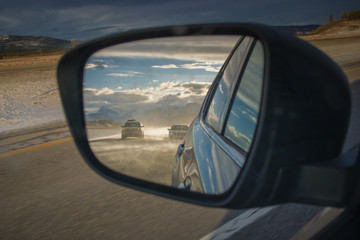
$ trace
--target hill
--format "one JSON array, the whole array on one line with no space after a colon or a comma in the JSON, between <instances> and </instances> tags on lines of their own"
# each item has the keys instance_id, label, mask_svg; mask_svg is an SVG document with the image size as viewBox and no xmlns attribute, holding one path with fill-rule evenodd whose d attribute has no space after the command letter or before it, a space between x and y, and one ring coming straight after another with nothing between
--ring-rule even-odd
<instances>
[{"instance_id":1,"label":"hill","mask_svg":"<svg viewBox=\"0 0 360 240\"><path fill-rule=\"evenodd\" d=\"M296 35L308 35L314 30L320 27L320 25L313 24L311 25L302 25L284 26L274 26L275 29L283 33L295 36Z\"/></svg>"},{"instance_id":2,"label":"hill","mask_svg":"<svg viewBox=\"0 0 360 240\"><path fill-rule=\"evenodd\" d=\"M343 37L356 36L356 35L360 36L360 21L359 19L355 20L350 20L338 19L340 20L335 20L331 22L329 22L321 26L315 30L311 32L311 36L307 37L307 39L326 38L332 38Z\"/></svg>"},{"instance_id":3,"label":"hill","mask_svg":"<svg viewBox=\"0 0 360 240\"><path fill-rule=\"evenodd\" d=\"M72 46L72 42L70 41L53 38L47 37L25 36L1 35L0 36L0 53L28 52L33 51L43 51L65 49L70 49Z\"/></svg>"}]
</instances>

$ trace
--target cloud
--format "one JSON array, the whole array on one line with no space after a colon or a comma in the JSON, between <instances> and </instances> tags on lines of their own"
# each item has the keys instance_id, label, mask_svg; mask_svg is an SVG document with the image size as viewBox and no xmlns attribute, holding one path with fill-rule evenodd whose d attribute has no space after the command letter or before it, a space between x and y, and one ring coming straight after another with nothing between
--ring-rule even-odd
<instances>
[{"instance_id":1,"label":"cloud","mask_svg":"<svg viewBox=\"0 0 360 240\"><path fill-rule=\"evenodd\" d=\"M102 65L90 63L88 64L86 64L85 68L88 69L94 68L97 69L104 69L108 67L108 65L104 65L103 63Z\"/></svg>"},{"instance_id":2,"label":"cloud","mask_svg":"<svg viewBox=\"0 0 360 240\"><path fill-rule=\"evenodd\" d=\"M190 92L190 94L203 95L205 95L207 92L211 84L211 83L193 82L189 82L191 83L183 83L182 85L186 90Z\"/></svg>"},{"instance_id":3,"label":"cloud","mask_svg":"<svg viewBox=\"0 0 360 240\"><path fill-rule=\"evenodd\" d=\"M171 94L167 95L161 98L158 102L159 105L163 105L166 104L171 106L172 105L176 105L183 101L182 100L179 96L178 94Z\"/></svg>"},{"instance_id":4,"label":"cloud","mask_svg":"<svg viewBox=\"0 0 360 240\"><path fill-rule=\"evenodd\" d=\"M134 72L130 73L112 73L106 74L106 76L119 77L130 77L141 74L140 72Z\"/></svg>"},{"instance_id":5,"label":"cloud","mask_svg":"<svg viewBox=\"0 0 360 240\"><path fill-rule=\"evenodd\" d=\"M108 64L107 66L104 62L104 60L96 59L97 60L93 60L92 63L87 63L85 66L86 69L90 69L92 68L99 69L103 69L108 68Z\"/></svg>"},{"instance_id":6,"label":"cloud","mask_svg":"<svg viewBox=\"0 0 360 240\"><path fill-rule=\"evenodd\" d=\"M93 93L97 96L102 95L109 95L114 94L114 91L108 88L102 88L104 89L94 90L93 89Z\"/></svg>"},{"instance_id":7,"label":"cloud","mask_svg":"<svg viewBox=\"0 0 360 240\"><path fill-rule=\"evenodd\" d=\"M172 93L180 93L180 96L199 95L205 95L208 90L209 86L210 88L211 83L207 82L184 82L186 83L180 82L163 82L155 89L154 90L159 92Z\"/></svg>"},{"instance_id":8,"label":"cloud","mask_svg":"<svg viewBox=\"0 0 360 240\"><path fill-rule=\"evenodd\" d=\"M182 68L189 69L204 69L205 71L214 72L218 72L220 70L221 66L214 66L204 63L193 63L191 64L185 64L181 65Z\"/></svg>"},{"instance_id":9,"label":"cloud","mask_svg":"<svg viewBox=\"0 0 360 240\"><path fill-rule=\"evenodd\" d=\"M114 90L106 88L99 89L85 88L84 90L84 94L89 98L87 99L93 98L99 100L99 99L104 100L109 100L118 98L118 97L123 95L125 97L121 97L118 99L124 102L130 102L134 101L137 102L145 100L147 100L147 97L143 96L141 96L141 92L138 92L138 94L133 91L122 91L120 86L117 90ZM137 95L135 98L133 97ZM128 99L125 98L128 97Z\"/></svg>"},{"instance_id":10,"label":"cloud","mask_svg":"<svg viewBox=\"0 0 360 240\"><path fill-rule=\"evenodd\" d=\"M84 98L87 111L93 111L105 105L110 105L121 106L128 109L132 109L139 111L142 109L149 109L150 106L168 106L172 105L183 106L189 103L202 103L203 99L209 88L211 83L205 82L188 82L184 83L176 82L162 82L159 86L142 89L137 88L129 90L122 90L121 87L114 90L106 88L96 89L86 88L84 91Z\"/></svg>"},{"instance_id":11,"label":"cloud","mask_svg":"<svg viewBox=\"0 0 360 240\"><path fill-rule=\"evenodd\" d=\"M168 69L179 68L174 64L169 64L167 65L157 65L151 66L154 68Z\"/></svg>"},{"instance_id":12,"label":"cloud","mask_svg":"<svg viewBox=\"0 0 360 240\"><path fill-rule=\"evenodd\" d=\"M4 25L8 27L16 27L21 24L21 20L20 22L16 17L6 16L1 16L0 14L0 21L1 25Z\"/></svg>"},{"instance_id":13,"label":"cloud","mask_svg":"<svg viewBox=\"0 0 360 240\"><path fill-rule=\"evenodd\" d=\"M199 62L197 63L193 63L177 65L173 64L163 65L155 65L151 67L155 68L168 69L173 69L180 68L192 70L195 69L202 69L206 71L213 72L217 72L220 70L221 66L215 66L213 65L218 65L217 63L213 63L209 62L203 63Z\"/></svg>"},{"instance_id":14,"label":"cloud","mask_svg":"<svg viewBox=\"0 0 360 240\"><path fill-rule=\"evenodd\" d=\"M225 60L241 36L233 36L196 36L178 37L158 38L121 44L106 48L95 53L94 57L131 57L154 58L159 58L196 61L198 65L184 65L182 66L173 64L155 65L152 68L162 68L164 69L179 68L197 69L202 68L209 71L216 71L211 66L215 64L221 65Z\"/></svg>"},{"instance_id":15,"label":"cloud","mask_svg":"<svg viewBox=\"0 0 360 240\"><path fill-rule=\"evenodd\" d=\"M99 1L91 0L76 0L52 1L40 0L34 1L14 0L12 1L1 1L0 15L3 19L0 23L0 32L8 34L49 36L70 39L84 40L131 29L143 29L155 26L159 26L196 23L227 22L258 22L270 25L287 25L300 22L325 23L329 13L340 14L339 9L349 10L358 8L358 0L336 1L320 1L316 2L307 0L303 1L288 1L278 0L266 1L262 0L252 1L226 1L219 5L218 1L213 0L199 1L186 0L178 1L136 1L124 0L120 1L108 0ZM296 14L294 14L294 6L296 6ZM325 3L326 7L321 8Z\"/></svg>"},{"instance_id":16,"label":"cloud","mask_svg":"<svg viewBox=\"0 0 360 240\"><path fill-rule=\"evenodd\" d=\"M246 151L248 151L250 147L252 140L252 136L246 136L246 135L239 132L234 126L230 126L228 125L225 131L225 135L236 144Z\"/></svg>"}]
</instances>

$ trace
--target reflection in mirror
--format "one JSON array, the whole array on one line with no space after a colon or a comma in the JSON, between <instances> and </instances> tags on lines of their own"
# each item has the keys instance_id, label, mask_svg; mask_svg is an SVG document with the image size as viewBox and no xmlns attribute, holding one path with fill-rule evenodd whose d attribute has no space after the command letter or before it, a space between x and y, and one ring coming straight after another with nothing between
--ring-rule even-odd
<instances>
[{"instance_id":1,"label":"reflection in mirror","mask_svg":"<svg viewBox=\"0 0 360 240\"><path fill-rule=\"evenodd\" d=\"M229 190L241 172L244 165L247 160L247 154L250 150L254 137L258 121L258 116L260 111L265 62L263 44L250 36L241 38L216 78L215 83L200 115L193 123L192 127L184 140L184 144L179 146L174 163L171 186L208 194L220 194Z\"/></svg>"},{"instance_id":2,"label":"reflection in mirror","mask_svg":"<svg viewBox=\"0 0 360 240\"><path fill-rule=\"evenodd\" d=\"M248 152L252 143L258 119L258 115L260 107L262 84L263 84L264 64L264 51L261 43L257 42L253 50L246 66L234 98L225 126L224 136L242 149L243 151Z\"/></svg>"},{"instance_id":3,"label":"reflection in mirror","mask_svg":"<svg viewBox=\"0 0 360 240\"><path fill-rule=\"evenodd\" d=\"M137 178L170 186L175 154L186 133L187 128L198 114L205 95L219 70L238 40L241 36L190 36L188 37L174 37L145 40L121 44L106 48L93 54L87 61L84 72L84 102L87 134L91 149L102 163L117 172Z\"/></svg>"}]
</instances>

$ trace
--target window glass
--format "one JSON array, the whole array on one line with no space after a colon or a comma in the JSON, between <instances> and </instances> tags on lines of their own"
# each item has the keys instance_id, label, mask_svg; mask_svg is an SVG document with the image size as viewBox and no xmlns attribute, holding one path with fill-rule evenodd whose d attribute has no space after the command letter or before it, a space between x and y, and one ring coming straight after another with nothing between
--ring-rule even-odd
<instances>
[{"instance_id":1,"label":"window glass","mask_svg":"<svg viewBox=\"0 0 360 240\"><path fill-rule=\"evenodd\" d=\"M140 125L141 127L140 122L126 122L125 127L140 127Z\"/></svg>"},{"instance_id":2,"label":"window glass","mask_svg":"<svg viewBox=\"0 0 360 240\"><path fill-rule=\"evenodd\" d=\"M184 125L173 125L171 128L171 130L188 130L188 126Z\"/></svg>"},{"instance_id":3,"label":"window glass","mask_svg":"<svg viewBox=\"0 0 360 240\"><path fill-rule=\"evenodd\" d=\"M255 46L239 84L235 97L230 110L228 119L225 127L224 136L230 140L246 152L249 150L253 138L257 123L260 105L263 81L264 69L264 52L262 44L258 41Z\"/></svg>"},{"instance_id":4,"label":"window glass","mask_svg":"<svg viewBox=\"0 0 360 240\"><path fill-rule=\"evenodd\" d=\"M250 37L245 37L235 51L224 71L212 99L205 119L207 123L211 125L213 128L219 132L221 131L221 119L224 113L223 112L227 98L229 95L229 91L232 83L237 80L240 73L241 67L245 58L246 50L249 43L252 38Z\"/></svg>"}]
</instances>

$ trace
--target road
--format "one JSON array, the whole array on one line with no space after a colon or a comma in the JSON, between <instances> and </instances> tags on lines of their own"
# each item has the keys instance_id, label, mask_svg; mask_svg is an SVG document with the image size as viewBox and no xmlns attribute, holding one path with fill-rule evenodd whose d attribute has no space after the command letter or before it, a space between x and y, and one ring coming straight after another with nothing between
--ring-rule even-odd
<instances>
[{"instance_id":1,"label":"road","mask_svg":"<svg viewBox=\"0 0 360 240\"><path fill-rule=\"evenodd\" d=\"M139 192L113 184L99 176L88 167L79 154L71 140L51 145L41 145L37 148L0 158L0 187L1 191L0 202L0 239L200 239L245 211L231 211L224 209L215 209L196 206L162 198ZM281 224L285 230L282 234L289 237L312 217L320 209L316 207L305 207L300 205L288 204L272 210L274 215L277 219L277 224ZM286 216L296 213L296 222L288 223ZM264 236L269 236L268 229L263 228ZM33 137L23 142L34 141ZM271 234L279 234L277 231Z\"/></svg>"},{"instance_id":2,"label":"road","mask_svg":"<svg viewBox=\"0 0 360 240\"><path fill-rule=\"evenodd\" d=\"M0 199L0 208L1 216L0 239L147 239L151 238L166 239L183 239L200 238L202 233L207 233L217 226L227 214L227 210L219 209L209 210L205 208L197 207L172 201L138 192L112 184L102 178L89 169L77 151L72 141L66 142L7 157L1 159L0 163L1 175L0 188L2 193ZM205 224L196 224L205 219L209 221Z\"/></svg>"},{"instance_id":3,"label":"road","mask_svg":"<svg viewBox=\"0 0 360 240\"><path fill-rule=\"evenodd\" d=\"M221 226L242 214L245 210L231 210L207 208L183 203L139 192L110 183L91 170L85 163L75 147L67 130L59 131L44 131L11 138L0 141L0 205L0 239L201 239ZM287 239L295 233L323 208L319 207L291 204L286 204L275 207L262 217L236 232L230 239ZM360 66L354 66L345 70L352 87L354 106L348 139L343 149L350 149L355 142L359 142L360 122L359 108L360 104ZM63 138L67 141L56 141ZM11 154L4 154L6 150ZM37 147L27 148L36 145Z\"/></svg>"},{"instance_id":4,"label":"road","mask_svg":"<svg viewBox=\"0 0 360 240\"><path fill-rule=\"evenodd\" d=\"M146 127L144 131L144 138L128 138L125 140L121 139L121 127L91 127L87 129L90 139L90 146L98 158L103 164L116 171L127 175L162 184L169 186L171 185L171 176L174 162L174 158L178 145L182 140L172 141L169 140L167 127L159 128L160 127L154 128ZM95 135L100 136L93 139L90 137Z\"/></svg>"}]
</instances>

